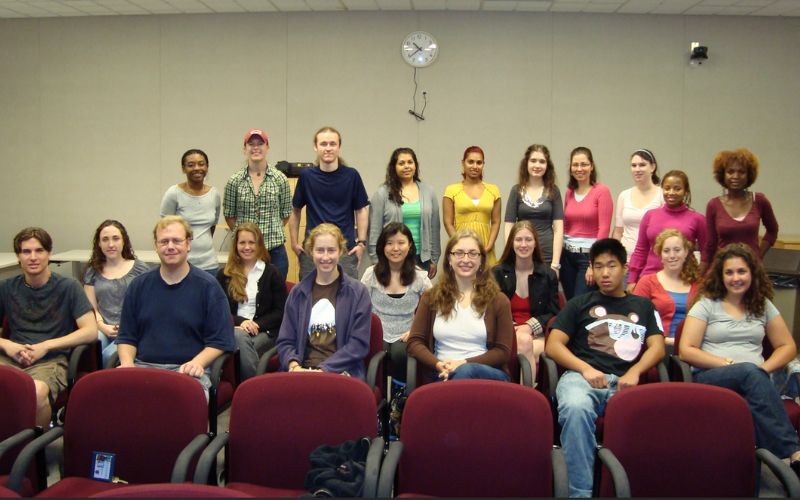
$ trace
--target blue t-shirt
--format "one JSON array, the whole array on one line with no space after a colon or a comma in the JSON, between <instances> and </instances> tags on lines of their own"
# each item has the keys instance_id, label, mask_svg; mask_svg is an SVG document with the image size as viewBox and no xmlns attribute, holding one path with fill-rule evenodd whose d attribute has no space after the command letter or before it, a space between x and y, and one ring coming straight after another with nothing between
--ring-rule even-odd
<instances>
[{"instance_id":1,"label":"blue t-shirt","mask_svg":"<svg viewBox=\"0 0 800 500\"><path fill-rule=\"evenodd\" d=\"M180 283L169 285L163 280L157 267L139 276L129 285L123 306L117 343L137 346L136 359L146 362L162 364L182 364L189 361L207 346L227 352L233 352L235 348L233 324L226 296L219 284L210 274L190 265L190 272Z\"/></svg>"},{"instance_id":2,"label":"blue t-shirt","mask_svg":"<svg viewBox=\"0 0 800 500\"><path fill-rule=\"evenodd\" d=\"M354 211L364 208L370 203L359 172L353 168L341 164L334 172L323 172L318 165L312 168L303 169L298 179L292 202L293 208L300 209L306 206L306 234L320 223L327 222L335 224L343 233L349 248L355 246L355 226Z\"/></svg>"},{"instance_id":3,"label":"blue t-shirt","mask_svg":"<svg viewBox=\"0 0 800 500\"><path fill-rule=\"evenodd\" d=\"M670 330L667 334L674 339L677 326L686 317L687 309L688 293L683 293L666 291L675 303L675 312L671 321Z\"/></svg>"}]
</instances>

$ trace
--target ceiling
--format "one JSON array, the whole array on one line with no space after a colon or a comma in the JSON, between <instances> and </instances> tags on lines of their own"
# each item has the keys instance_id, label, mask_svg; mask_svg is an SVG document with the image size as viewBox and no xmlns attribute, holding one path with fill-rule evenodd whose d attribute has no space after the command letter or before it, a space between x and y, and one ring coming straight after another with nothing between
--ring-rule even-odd
<instances>
[{"instance_id":1,"label":"ceiling","mask_svg":"<svg viewBox=\"0 0 800 500\"><path fill-rule=\"evenodd\" d=\"M260 12L360 11L503 11L640 14L762 16L791 16L800 17L800 0L0 0L0 18L27 18L50 17L137 15L235 13Z\"/></svg>"}]
</instances>

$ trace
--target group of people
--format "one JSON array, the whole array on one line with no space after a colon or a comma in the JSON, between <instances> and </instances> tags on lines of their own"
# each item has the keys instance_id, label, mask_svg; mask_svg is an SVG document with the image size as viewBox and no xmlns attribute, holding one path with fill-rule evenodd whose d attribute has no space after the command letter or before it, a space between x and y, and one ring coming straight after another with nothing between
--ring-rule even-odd
<instances>
[{"instance_id":1,"label":"group of people","mask_svg":"<svg viewBox=\"0 0 800 500\"><path fill-rule=\"evenodd\" d=\"M758 160L747 150L721 152L714 160L714 174L725 193L709 201L705 217L690 208L691 194L687 174L673 169L660 180L654 153L640 148L630 156L634 186L620 193L612 232L613 203L609 189L599 182L591 150L582 146L571 151L568 184L563 203L548 149L535 143L526 150L506 206L504 249L499 260L493 255L502 217L498 186L483 182L484 152L477 146L468 147L462 158L462 182L447 186L440 207L433 189L421 181L417 155L407 147L393 151L384 182L369 200L358 172L340 158L341 134L326 126L313 136L318 163L301 171L293 196L285 175L267 164L268 135L258 128L247 131L243 144L246 165L228 179L223 203L216 189L205 184L209 161L203 150L188 150L180 161L187 180L167 190L152 238L161 263L153 269L137 260L124 225L109 219L97 226L83 284L51 273L47 265L53 241L42 228L24 228L13 240L23 274L0 283L0 316L7 316L8 338L0 340L0 363L24 368L36 381L39 422L48 421L50 403L66 385L66 350L100 337L106 362L116 349L121 367L146 366L171 369L195 377L208 389L208 368L219 355L239 349L242 378L255 376L259 355L276 345L282 370L328 372L364 378L372 313L380 317L393 380L405 380L406 356L417 358L431 381L477 378L510 381L508 363L515 346L535 367L543 351L566 369L557 387L558 410L572 496L590 496L595 445L594 422L614 392L638 384L640 376L660 361L683 321L680 356L694 367L697 381L731 388L746 397L753 413L757 443L800 468L800 445L769 376L797 355L791 334L771 301L772 291L760 260L777 237L778 226L767 198L749 190L758 173ZM220 269L211 243L221 204L233 237L227 263ZM290 287L283 229L288 224L290 249L300 257L300 282ZM373 263L358 280L358 266L365 251ZM442 223L449 238L441 255L439 228ZM760 347L765 338L773 351L765 360ZM306 210L306 235L299 235L302 209ZM762 221L768 233L759 242L758 229ZM560 304L559 284L567 301Z\"/></svg>"}]
</instances>

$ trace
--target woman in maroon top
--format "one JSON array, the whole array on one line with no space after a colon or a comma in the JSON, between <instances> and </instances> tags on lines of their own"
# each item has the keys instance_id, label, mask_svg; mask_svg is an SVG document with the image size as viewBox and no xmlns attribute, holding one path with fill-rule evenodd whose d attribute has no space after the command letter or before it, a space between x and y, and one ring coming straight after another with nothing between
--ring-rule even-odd
<instances>
[{"instance_id":1,"label":"woman in maroon top","mask_svg":"<svg viewBox=\"0 0 800 500\"><path fill-rule=\"evenodd\" d=\"M704 261L710 261L716 251L730 243L739 242L747 244L761 259L776 241L779 227L769 200L761 193L752 192L748 189L755 181L758 175L759 163L757 157L747 149L743 148L732 151L722 151L716 155L713 165L714 178L724 188L723 195L710 199L706 210L707 230L708 236ZM762 222L766 231L760 243L758 237L759 227Z\"/></svg>"}]
</instances>

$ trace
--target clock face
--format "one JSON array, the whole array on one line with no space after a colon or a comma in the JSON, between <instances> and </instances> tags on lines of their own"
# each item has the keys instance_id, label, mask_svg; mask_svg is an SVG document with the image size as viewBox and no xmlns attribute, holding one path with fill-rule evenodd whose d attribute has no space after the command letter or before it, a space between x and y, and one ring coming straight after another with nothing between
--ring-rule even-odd
<instances>
[{"instance_id":1,"label":"clock face","mask_svg":"<svg viewBox=\"0 0 800 500\"><path fill-rule=\"evenodd\" d=\"M432 35L426 32L420 31L415 31L406 36L401 47L401 54L404 60L409 64L415 67L424 67L429 65L434 62L438 54L438 43Z\"/></svg>"}]
</instances>

